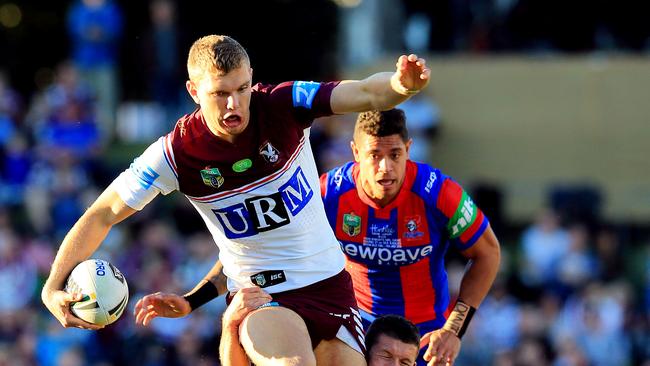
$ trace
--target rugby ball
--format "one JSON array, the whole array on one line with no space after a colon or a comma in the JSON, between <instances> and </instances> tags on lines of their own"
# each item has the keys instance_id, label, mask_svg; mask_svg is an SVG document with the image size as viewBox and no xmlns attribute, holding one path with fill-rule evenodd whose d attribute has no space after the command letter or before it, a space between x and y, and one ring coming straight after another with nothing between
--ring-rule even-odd
<instances>
[{"instance_id":1,"label":"rugby ball","mask_svg":"<svg viewBox=\"0 0 650 366\"><path fill-rule=\"evenodd\" d=\"M70 293L79 292L84 297L79 301L71 304L71 310L74 315L90 323L101 325L107 325L116 321L124 311L128 302L129 294L127 282L123 274L113 265L105 260L97 259L88 259L75 267L67 279L65 291Z\"/></svg>"}]
</instances>

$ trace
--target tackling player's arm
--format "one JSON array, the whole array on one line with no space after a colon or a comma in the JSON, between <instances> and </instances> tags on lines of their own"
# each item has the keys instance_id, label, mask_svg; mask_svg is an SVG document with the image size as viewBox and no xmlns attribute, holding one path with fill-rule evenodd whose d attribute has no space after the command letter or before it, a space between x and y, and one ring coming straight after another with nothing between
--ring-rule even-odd
<instances>
[{"instance_id":1,"label":"tackling player's arm","mask_svg":"<svg viewBox=\"0 0 650 366\"><path fill-rule=\"evenodd\" d=\"M443 328L424 335L421 341L422 345L430 344L423 358L428 361L432 360L434 365L442 361L447 365L452 365L460 350L462 336L467 328L474 313L486 296L496 277L500 262L500 249L499 242L489 224L486 229L473 246L460 253L470 261L461 282L458 299Z\"/></svg>"},{"instance_id":2,"label":"tackling player's arm","mask_svg":"<svg viewBox=\"0 0 650 366\"><path fill-rule=\"evenodd\" d=\"M489 225L475 244L461 253L465 257L469 260L468 267L462 279L459 291L459 299L476 309L478 308L489 291L496 277L500 262L500 248L499 243L492 229Z\"/></svg>"},{"instance_id":3,"label":"tackling player's arm","mask_svg":"<svg viewBox=\"0 0 650 366\"><path fill-rule=\"evenodd\" d=\"M53 262L49 276L41 292L42 301L48 309L64 327L75 327L87 329L99 329L103 327L88 323L74 316L70 311L69 307L70 303L81 300L81 294L69 294L62 290L68 276L76 265L89 257L100 245L113 225L118 223L137 212L125 203L110 185L86 211L75 224L65 237Z\"/></svg>"},{"instance_id":4,"label":"tackling player's arm","mask_svg":"<svg viewBox=\"0 0 650 366\"><path fill-rule=\"evenodd\" d=\"M219 349L221 364L224 366L246 366L250 365L249 359L240 343L239 336L239 326L250 313L266 303L271 301L272 297L259 287L253 287L240 289L233 297L231 302L224 313L222 321L222 332Z\"/></svg>"},{"instance_id":5,"label":"tackling player's arm","mask_svg":"<svg viewBox=\"0 0 650 366\"><path fill-rule=\"evenodd\" d=\"M159 317L176 318L185 316L189 314L194 310L217 297L227 291L227 278L223 272L223 267L220 261L217 261L205 277L190 291L184 295L157 292L157 293L147 295L137 301L134 311L136 324L148 325L154 318Z\"/></svg>"},{"instance_id":6,"label":"tackling player's arm","mask_svg":"<svg viewBox=\"0 0 650 366\"><path fill-rule=\"evenodd\" d=\"M347 80L340 83L333 89L330 102L332 111L336 114L340 114L373 110L385 110L390 109L417 93L427 85L430 75L430 71L427 67L424 59L412 54L408 56L404 55L400 56L396 64L396 71L376 73L363 80Z\"/></svg>"},{"instance_id":7,"label":"tackling player's arm","mask_svg":"<svg viewBox=\"0 0 650 366\"><path fill-rule=\"evenodd\" d=\"M225 317L224 318L222 329L222 333L220 339L219 352L221 364L224 366L247 366L251 365L250 361L243 348L240 343L239 336L239 326L228 324Z\"/></svg>"}]
</instances>

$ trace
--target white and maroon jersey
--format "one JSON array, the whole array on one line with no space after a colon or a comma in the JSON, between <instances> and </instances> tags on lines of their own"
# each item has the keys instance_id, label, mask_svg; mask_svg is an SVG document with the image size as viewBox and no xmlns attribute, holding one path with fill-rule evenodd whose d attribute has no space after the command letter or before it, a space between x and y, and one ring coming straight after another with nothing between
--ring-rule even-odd
<instances>
[{"instance_id":1,"label":"white and maroon jersey","mask_svg":"<svg viewBox=\"0 0 650 366\"><path fill-rule=\"evenodd\" d=\"M130 207L140 210L159 193L167 194L177 189L187 196L204 220L220 250L220 260L229 279L228 286L231 291L256 284L271 293L300 288L335 275L344 268L344 258L337 240L329 225L319 193L319 178L309 140L309 130L314 118L332 114L329 95L338 82L322 83L296 81L273 85L254 85L251 98L249 125L233 144L218 138L208 128L200 109L180 119L173 130L148 147L113 183L113 187Z\"/></svg>"}]
</instances>

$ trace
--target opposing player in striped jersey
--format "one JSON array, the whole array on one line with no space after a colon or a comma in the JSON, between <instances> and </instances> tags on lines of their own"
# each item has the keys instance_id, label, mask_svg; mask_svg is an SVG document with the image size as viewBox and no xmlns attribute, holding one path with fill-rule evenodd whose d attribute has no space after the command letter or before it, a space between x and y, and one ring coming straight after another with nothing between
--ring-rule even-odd
<instances>
[{"instance_id":1,"label":"opposing player in striped jersey","mask_svg":"<svg viewBox=\"0 0 650 366\"><path fill-rule=\"evenodd\" d=\"M458 183L431 166L410 161L408 153L411 143L406 126L404 114L399 108L382 112L373 111L360 114L357 120L351 145L355 160L321 175L321 190L329 222L335 233L347 258L346 268L352 276L357 300L366 326L381 314L399 314L417 324L428 348L423 356L425 360L433 359L434 364L452 364L460 349L460 340L474 311L485 297L496 275L500 259L499 244L485 216ZM462 281L459 297L448 319L444 315L450 300L444 262L445 254L449 248L457 250L471 261ZM424 360L420 359L418 364L425 365Z\"/></svg>"},{"instance_id":2,"label":"opposing player in striped jersey","mask_svg":"<svg viewBox=\"0 0 650 366\"><path fill-rule=\"evenodd\" d=\"M232 291L253 286L260 286L273 295L274 303L250 314L242 324L242 344L255 365L363 365L363 338L350 276L344 269L344 258L333 232L327 223L322 201L318 198L319 181L309 141L310 125L316 117L340 113L391 108L426 86L430 72L424 60L412 54L398 58L395 72L375 74L363 80L319 83L294 81L273 85L253 84L250 61L243 47L228 36L208 36L195 41L189 53L187 91L200 108L178 120L174 130L153 143L101 195L72 228L62 243L42 292L42 301L64 327L99 328L72 315L69 309L70 302L80 300L80 294L67 294L62 290L64 281L75 265L87 258L97 249L111 227L141 209L160 193L182 192L200 213L220 250L220 259L206 279L185 296L158 294L147 295L136 304L136 322L147 325L156 316L183 316L213 296L226 291L223 275L227 276L227 288Z\"/></svg>"}]
</instances>

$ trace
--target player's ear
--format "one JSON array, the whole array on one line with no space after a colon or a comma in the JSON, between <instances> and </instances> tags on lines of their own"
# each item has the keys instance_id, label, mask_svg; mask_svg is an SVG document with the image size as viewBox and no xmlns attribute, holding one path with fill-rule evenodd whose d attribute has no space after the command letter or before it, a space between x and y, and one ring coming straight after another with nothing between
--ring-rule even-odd
<instances>
[{"instance_id":1,"label":"player's ear","mask_svg":"<svg viewBox=\"0 0 650 366\"><path fill-rule=\"evenodd\" d=\"M198 91L194 82L190 80L186 80L186 88L191 97L194 101L196 104L200 104L200 102L198 96Z\"/></svg>"},{"instance_id":2,"label":"player's ear","mask_svg":"<svg viewBox=\"0 0 650 366\"><path fill-rule=\"evenodd\" d=\"M355 160L355 162L360 162L359 150L354 141L351 141L350 144L351 149Z\"/></svg>"},{"instance_id":3,"label":"player's ear","mask_svg":"<svg viewBox=\"0 0 650 366\"><path fill-rule=\"evenodd\" d=\"M410 147L412 144L413 141L410 137L407 142L406 140L405 148L406 150L406 155L407 159L410 158L409 155Z\"/></svg>"}]
</instances>

